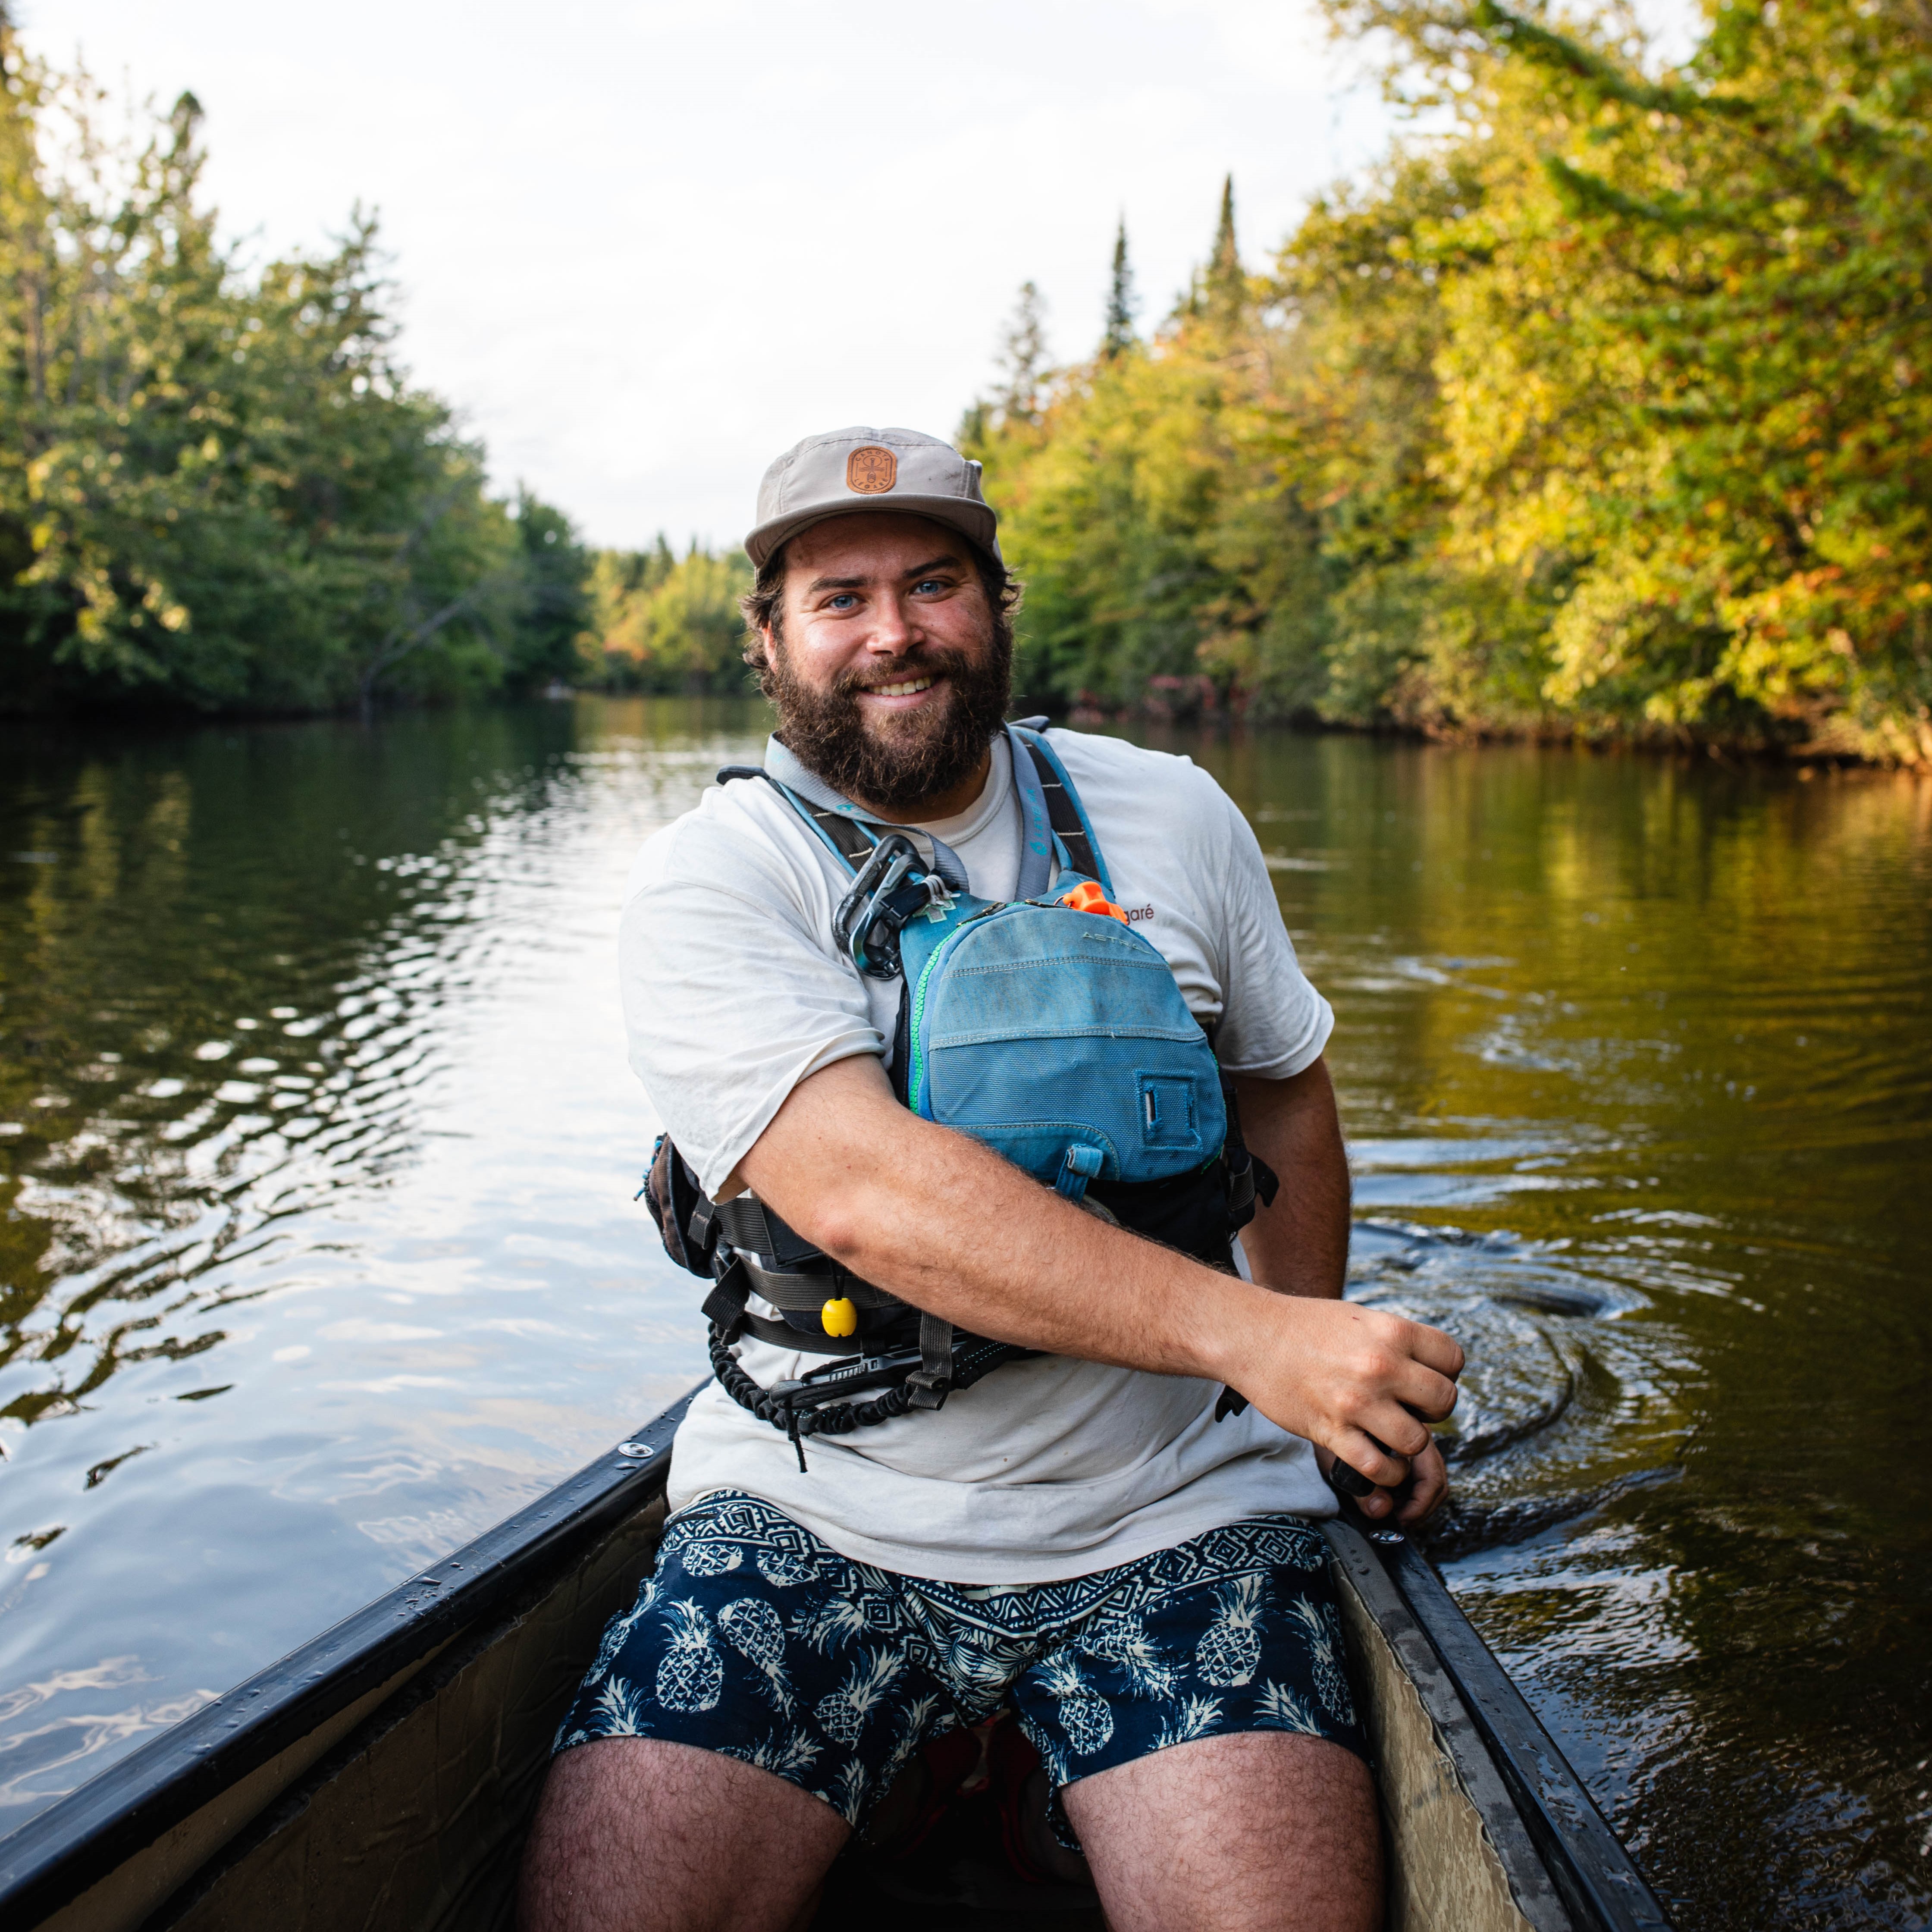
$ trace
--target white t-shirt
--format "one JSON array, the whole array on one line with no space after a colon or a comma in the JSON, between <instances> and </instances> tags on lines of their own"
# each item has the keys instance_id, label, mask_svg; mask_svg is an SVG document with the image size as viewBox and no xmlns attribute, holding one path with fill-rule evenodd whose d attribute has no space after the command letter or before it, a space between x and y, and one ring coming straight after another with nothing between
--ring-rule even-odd
<instances>
[{"instance_id":1,"label":"white t-shirt","mask_svg":"<svg viewBox=\"0 0 1932 1932\"><path fill-rule=\"evenodd\" d=\"M740 1408L714 1382L698 1394L675 1439L669 1486L672 1508L727 1487L764 1498L848 1557L908 1575L979 1586L1055 1581L1132 1560L1226 1523L1279 1510L1324 1516L1335 1506L1308 1446L1250 1408L1216 1424L1216 1384L1056 1357L1003 1366L945 1404L836 1438L807 1438L804 1474L786 1436ZM772 785L747 779L707 791L699 806L646 841L632 869L621 926L621 978L632 1064L670 1136L710 1192L721 1187L800 1081L843 1057L890 1054L900 985L864 978L834 945L831 923L850 875ZM1105 736L1053 730L1049 737L1085 808L1121 906L1166 958L1196 1016L1217 1022L1216 1054L1229 1071L1285 1078L1314 1062L1333 1027L1330 1009L1300 970L1253 832L1217 784L1188 760ZM1004 738L981 798L963 814L922 826L957 854L980 897L1010 898L1018 879L1022 823ZM761 1384L803 1374L818 1359L746 1340L742 1364Z\"/></svg>"}]
</instances>

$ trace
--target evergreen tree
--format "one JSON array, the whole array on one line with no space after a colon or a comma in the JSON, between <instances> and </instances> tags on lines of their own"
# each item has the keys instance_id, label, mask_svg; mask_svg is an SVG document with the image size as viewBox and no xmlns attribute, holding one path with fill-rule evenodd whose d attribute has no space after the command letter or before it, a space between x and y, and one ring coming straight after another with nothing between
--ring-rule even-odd
<instances>
[{"instance_id":1,"label":"evergreen tree","mask_svg":"<svg viewBox=\"0 0 1932 1932\"><path fill-rule=\"evenodd\" d=\"M1032 423L1040 415L1042 389L1048 374L1044 327L1045 304L1035 284L1029 279L1021 285L1014 314L1001 329L998 358L999 377L993 399L996 410L1004 422Z\"/></svg>"},{"instance_id":2,"label":"evergreen tree","mask_svg":"<svg viewBox=\"0 0 1932 1932\"><path fill-rule=\"evenodd\" d=\"M1232 173L1226 177L1216 232L1207 274L1206 310L1211 319L1225 326L1238 321L1246 303L1246 281L1240 262L1236 237Z\"/></svg>"},{"instance_id":3,"label":"evergreen tree","mask_svg":"<svg viewBox=\"0 0 1932 1932\"><path fill-rule=\"evenodd\" d=\"M1113 254L1111 279L1102 350L1102 355L1110 360L1122 354L1136 341L1132 324L1136 304L1124 215L1120 218Z\"/></svg>"}]
</instances>

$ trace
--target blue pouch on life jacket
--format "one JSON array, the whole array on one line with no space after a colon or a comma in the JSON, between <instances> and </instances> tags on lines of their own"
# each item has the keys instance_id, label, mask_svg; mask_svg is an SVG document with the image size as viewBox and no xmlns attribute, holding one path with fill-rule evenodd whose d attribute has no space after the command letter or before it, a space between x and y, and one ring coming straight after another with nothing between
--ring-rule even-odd
<instances>
[{"instance_id":1,"label":"blue pouch on life jacket","mask_svg":"<svg viewBox=\"0 0 1932 1932\"><path fill-rule=\"evenodd\" d=\"M1208 1038L1184 1000L1166 960L1153 945L1116 918L1057 902L1081 878L1063 870L1041 899L994 904L962 894L940 916L917 915L900 934L900 955L909 998L903 1094L919 1115L974 1137L1038 1179L1078 1200L1094 1182L1138 1185L1166 1181L1208 1167L1222 1154L1227 1124L1219 1070Z\"/></svg>"}]
</instances>

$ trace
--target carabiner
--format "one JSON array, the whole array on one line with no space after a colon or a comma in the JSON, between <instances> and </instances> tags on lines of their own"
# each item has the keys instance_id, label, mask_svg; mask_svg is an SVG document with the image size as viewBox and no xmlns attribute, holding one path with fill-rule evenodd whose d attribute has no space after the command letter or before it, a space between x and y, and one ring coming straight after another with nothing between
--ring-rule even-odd
<instances>
[{"instance_id":1,"label":"carabiner","mask_svg":"<svg viewBox=\"0 0 1932 1932\"><path fill-rule=\"evenodd\" d=\"M856 914L861 903L866 901L878 877L901 855L909 855L916 862L917 850L904 836L895 832L877 841L837 909L833 923L834 937L842 950L849 950L851 944Z\"/></svg>"}]
</instances>

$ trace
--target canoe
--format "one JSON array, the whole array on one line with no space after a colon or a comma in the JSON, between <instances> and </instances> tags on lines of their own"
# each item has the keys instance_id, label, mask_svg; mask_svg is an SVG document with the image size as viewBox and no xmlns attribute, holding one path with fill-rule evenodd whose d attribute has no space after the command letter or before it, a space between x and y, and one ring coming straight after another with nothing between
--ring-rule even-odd
<instances>
[{"instance_id":1,"label":"canoe","mask_svg":"<svg viewBox=\"0 0 1932 1932\"><path fill-rule=\"evenodd\" d=\"M556 1726L609 1616L629 1602L652 1562L663 1517L670 1444L688 1395L610 1452L496 1528L152 1740L0 1841L0 1924L66 1932L508 1932L518 1859ZM1389 1853L1390 1932L1659 1932L1668 1922L1563 1756L1419 1552L1403 1537L1324 1525L1347 1627L1353 1675L1369 1714ZM856 1844L833 1869L818 1923L848 1929L914 1900L931 1928L1100 1928L1097 1899L1080 1885L1027 1885L997 1855L957 1833L937 1834L945 1850L886 1864Z\"/></svg>"}]
</instances>

